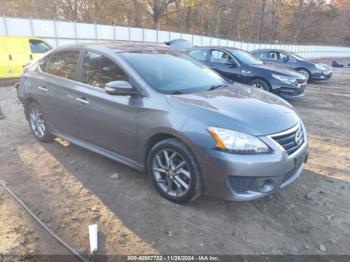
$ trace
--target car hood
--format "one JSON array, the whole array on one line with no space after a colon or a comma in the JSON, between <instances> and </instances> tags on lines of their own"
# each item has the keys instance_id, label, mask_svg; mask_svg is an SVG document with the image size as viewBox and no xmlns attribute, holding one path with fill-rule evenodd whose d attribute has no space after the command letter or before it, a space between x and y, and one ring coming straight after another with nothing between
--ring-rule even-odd
<instances>
[{"instance_id":1,"label":"car hood","mask_svg":"<svg viewBox=\"0 0 350 262\"><path fill-rule=\"evenodd\" d=\"M300 120L290 104L278 97L263 90L259 90L248 86L235 83L227 87L221 88L215 90L188 94L176 95L166 95L170 105L179 109L187 115L192 117L198 121L204 121L209 126L213 126L235 130L257 136L271 134L286 130L296 125Z\"/></svg>"},{"instance_id":2,"label":"car hood","mask_svg":"<svg viewBox=\"0 0 350 262\"><path fill-rule=\"evenodd\" d=\"M256 69L260 69L269 71L270 73L277 74L290 77L294 77L299 79L305 77L295 71L279 65L271 64L258 64L256 65L249 65L252 67Z\"/></svg>"}]
</instances>

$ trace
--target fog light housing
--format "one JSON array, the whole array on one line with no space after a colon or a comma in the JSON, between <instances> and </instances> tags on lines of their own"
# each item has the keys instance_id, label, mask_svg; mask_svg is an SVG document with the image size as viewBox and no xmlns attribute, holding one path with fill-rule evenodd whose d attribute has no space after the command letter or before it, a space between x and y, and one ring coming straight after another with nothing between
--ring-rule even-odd
<instances>
[{"instance_id":1,"label":"fog light housing","mask_svg":"<svg viewBox=\"0 0 350 262\"><path fill-rule=\"evenodd\" d=\"M270 192L274 189L274 181L271 179L267 179L263 181L259 187L259 191L263 193L267 193Z\"/></svg>"}]
</instances>

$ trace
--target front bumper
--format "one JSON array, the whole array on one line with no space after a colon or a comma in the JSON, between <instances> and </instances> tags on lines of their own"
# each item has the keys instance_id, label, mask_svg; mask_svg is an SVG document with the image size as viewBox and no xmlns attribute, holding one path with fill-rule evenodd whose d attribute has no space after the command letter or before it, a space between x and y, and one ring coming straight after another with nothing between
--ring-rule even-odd
<instances>
[{"instance_id":1,"label":"front bumper","mask_svg":"<svg viewBox=\"0 0 350 262\"><path fill-rule=\"evenodd\" d=\"M233 201L245 201L257 199L274 193L285 187L296 179L301 173L307 158L307 150L308 146L306 137L303 144L297 151L290 155L276 142L271 137L262 137L261 139L272 148L273 152L264 154L245 155L241 154L234 154L213 149L208 149L204 154L205 158L200 160L200 164L202 169L204 186L204 193L221 199Z\"/></svg>"},{"instance_id":2,"label":"front bumper","mask_svg":"<svg viewBox=\"0 0 350 262\"><path fill-rule=\"evenodd\" d=\"M293 85L289 85L283 82L279 81L272 81L271 85L272 87L272 92L280 96L285 99L290 100L300 98L304 96L304 92L306 88L306 81L305 81L301 83L297 83Z\"/></svg>"},{"instance_id":3,"label":"front bumper","mask_svg":"<svg viewBox=\"0 0 350 262\"><path fill-rule=\"evenodd\" d=\"M332 76L332 71L330 70L326 70L328 71L320 71L312 72L310 79L310 80L314 81L318 81L329 80Z\"/></svg>"}]
</instances>

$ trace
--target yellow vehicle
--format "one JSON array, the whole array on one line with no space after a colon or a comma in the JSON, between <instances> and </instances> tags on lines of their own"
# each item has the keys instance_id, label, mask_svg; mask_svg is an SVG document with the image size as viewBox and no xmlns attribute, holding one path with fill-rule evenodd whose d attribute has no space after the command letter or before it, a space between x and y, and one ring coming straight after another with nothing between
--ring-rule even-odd
<instances>
[{"instance_id":1,"label":"yellow vehicle","mask_svg":"<svg viewBox=\"0 0 350 262\"><path fill-rule=\"evenodd\" d=\"M32 61L41 57L41 56L52 48L48 43L40 39L31 37L20 37L4 36L0 36L0 78L17 78L21 76L24 66Z\"/></svg>"}]
</instances>

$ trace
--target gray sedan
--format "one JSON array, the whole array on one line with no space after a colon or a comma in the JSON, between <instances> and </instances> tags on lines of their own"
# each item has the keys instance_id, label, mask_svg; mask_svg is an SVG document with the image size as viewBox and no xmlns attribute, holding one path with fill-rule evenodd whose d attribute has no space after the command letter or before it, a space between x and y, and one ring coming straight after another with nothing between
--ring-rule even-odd
<instances>
[{"instance_id":1,"label":"gray sedan","mask_svg":"<svg viewBox=\"0 0 350 262\"><path fill-rule=\"evenodd\" d=\"M268 92L236 84L230 85L212 70L183 54L172 51L165 47L153 45L107 44L84 44L67 46L55 49L36 62L26 67L20 81L18 95L25 108L25 114L34 135L40 141L47 142L58 136L80 146L147 173L158 192L170 201L181 203L187 202L205 194L228 200L240 201L256 199L275 192L288 185L300 175L307 157L307 137L303 123L287 102Z\"/></svg>"}]
</instances>

